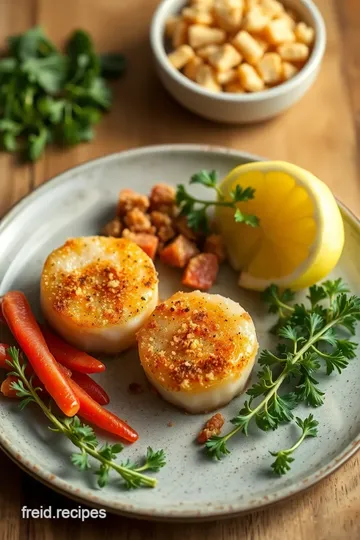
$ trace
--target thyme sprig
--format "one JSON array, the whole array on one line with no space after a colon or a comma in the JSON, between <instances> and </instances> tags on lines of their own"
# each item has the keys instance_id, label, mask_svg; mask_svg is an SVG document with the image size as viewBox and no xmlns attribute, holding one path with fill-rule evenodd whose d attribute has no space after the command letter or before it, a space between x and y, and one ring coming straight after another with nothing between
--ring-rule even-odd
<instances>
[{"instance_id":1,"label":"thyme sprig","mask_svg":"<svg viewBox=\"0 0 360 540\"><path fill-rule=\"evenodd\" d=\"M310 287L308 296L309 308L302 304L290 304L294 297L293 292L288 290L281 292L274 284L264 292L263 299L269 304L269 312L279 315L279 322L276 327L276 333L280 341L276 351L262 350L258 361L261 367L256 383L246 392L249 398L235 417L230 420L235 427L225 435L210 438L206 444L206 450L209 455L218 459L230 453L227 442L238 433L243 432L247 436L250 423L254 421L258 428L264 431L275 430L280 424L293 421L293 409L302 402L309 406L318 407L324 403L325 393L320 389L316 375L323 365L327 375L331 375L334 371L341 372L356 355L357 344L344 335L344 331L351 335L355 333L356 324L360 319L360 297L348 294L348 290L340 278ZM287 393L280 393L285 383L291 388ZM306 437L291 449L290 456ZM293 458L287 461L288 466ZM299 419L297 423L301 422L306 422Z\"/></svg>"},{"instance_id":2,"label":"thyme sprig","mask_svg":"<svg viewBox=\"0 0 360 540\"><path fill-rule=\"evenodd\" d=\"M90 457L97 461L99 466L95 471L99 487L105 487L109 481L109 474L113 469L122 479L126 488L155 487L157 483L156 478L142 474L146 471L156 472L166 464L166 457L163 450L155 451L149 446L144 462L140 464L129 461L119 463L115 460L124 447L119 443L111 444L105 443L101 447L92 428L81 422L77 416L70 418L58 418L44 402L40 397L38 393L39 388L34 387L32 377L28 378L25 371L26 361L22 358L20 362L20 354L18 348L11 347L7 350L11 358L8 362L13 370L8 374L17 376L19 380L11 385L21 400L19 405L21 410L32 402L38 405L52 425L48 428L54 432L61 433L66 437L77 447L79 451L71 455L71 463L81 471L85 471L91 468Z\"/></svg>"}]
</instances>

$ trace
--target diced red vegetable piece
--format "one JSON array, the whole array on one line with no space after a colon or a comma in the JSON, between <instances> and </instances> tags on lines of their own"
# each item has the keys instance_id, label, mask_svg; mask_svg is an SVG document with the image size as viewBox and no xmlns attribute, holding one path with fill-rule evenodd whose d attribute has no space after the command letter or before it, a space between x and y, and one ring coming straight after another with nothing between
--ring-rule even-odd
<instances>
[{"instance_id":1,"label":"diced red vegetable piece","mask_svg":"<svg viewBox=\"0 0 360 540\"><path fill-rule=\"evenodd\" d=\"M171 266L180 268L184 268L190 259L195 256L199 252L194 242L191 241L184 236L180 234L174 241L169 244L161 251L160 256L161 261L166 264Z\"/></svg>"},{"instance_id":2,"label":"diced red vegetable piece","mask_svg":"<svg viewBox=\"0 0 360 540\"><path fill-rule=\"evenodd\" d=\"M211 288L215 281L218 273L219 265L216 255L209 253L201 253L190 260L183 275L182 281L183 285L187 286L194 289L207 290Z\"/></svg>"},{"instance_id":3,"label":"diced red vegetable piece","mask_svg":"<svg viewBox=\"0 0 360 540\"><path fill-rule=\"evenodd\" d=\"M154 235L146 233L134 233L126 229L123 232L123 237L134 242L153 260L155 259L157 249L159 241L158 237Z\"/></svg>"}]
</instances>

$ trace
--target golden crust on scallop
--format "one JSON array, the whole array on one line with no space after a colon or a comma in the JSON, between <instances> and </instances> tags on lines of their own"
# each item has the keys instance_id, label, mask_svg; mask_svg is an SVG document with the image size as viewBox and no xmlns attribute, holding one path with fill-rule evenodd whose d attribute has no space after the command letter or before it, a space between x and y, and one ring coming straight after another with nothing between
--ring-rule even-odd
<instances>
[{"instance_id":1,"label":"golden crust on scallop","mask_svg":"<svg viewBox=\"0 0 360 540\"><path fill-rule=\"evenodd\" d=\"M124 238L82 237L69 240L61 247L53 251L45 262L41 282L42 295L45 295L54 312L61 317L72 321L79 327L103 327L117 324L119 320L125 321L139 315L147 306L147 294L152 292L157 286L157 276L152 260L134 243ZM83 263L88 260L88 264Z\"/></svg>"},{"instance_id":2,"label":"golden crust on scallop","mask_svg":"<svg viewBox=\"0 0 360 540\"><path fill-rule=\"evenodd\" d=\"M151 379L156 379L166 390L191 392L218 386L227 381L237 378L254 360L258 347L254 326L250 315L234 302L215 295L206 294L195 291L191 293L178 292L166 301L158 305L149 319L137 335L140 357L145 371ZM232 308L236 304L236 311Z\"/></svg>"}]
</instances>

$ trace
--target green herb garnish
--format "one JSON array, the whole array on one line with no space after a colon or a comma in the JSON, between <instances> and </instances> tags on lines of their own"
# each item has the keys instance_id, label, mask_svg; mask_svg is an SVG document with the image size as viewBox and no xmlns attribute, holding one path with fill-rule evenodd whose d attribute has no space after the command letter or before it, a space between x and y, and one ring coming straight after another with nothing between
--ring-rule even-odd
<instances>
[{"instance_id":1,"label":"green herb garnish","mask_svg":"<svg viewBox=\"0 0 360 540\"><path fill-rule=\"evenodd\" d=\"M247 436L250 422L254 421L258 428L265 431L278 429L279 425L293 420L293 409L301 402L313 407L321 406L324 402L325 393L319 389L319 383L316 377L317 372L324 366L328 376L335 371L341 373L355 356L356 344L344 335L344 331L354 335L357 322L360 318L360 297L348 294L348 290L340 278L333 281L328 281L310 288L308 298L310 307L300 304L289 305L295 294L288 290L281 293L277 287L273 285L264 292L263 298L269 305L269 311L279 315L279 323L276 327L276 333L280 340L276 353L265 349L260 354L259 363L262 367L258 375L258 381L246 392L250 398L244 404L242 410L230 421L235 427L224 436L212 437L206 444L206 450L209 455L219 459L230 452L227 446L228 440L241 431ZM306 420L296 419L297 423L303 430L302 438L290 449L279 453L279 459L275 468L284 472L289 469L292 460L290 456L306 437L316 435L314 420L310 418ZM280 393L285 382L288 387L287 393ZM285 465L284 452L288 457Z\"/></svg>"},{"instance_id":2,"label":"green herb garnish","mask_svg":"<svg viewBox=\"0 0 360 540\"><path fill-rule=\"evenodd\" d=\"M295 451L302 443L306 438L311 437L316 437L318 433L317 427L319 423L314 419L312 413L308 417L303 420L297 417L296 420L296 424L300 427L302 431L301 435L295 444L290 448L278 451L279 452L271 452L269 453L277 459L271 464L271 466L274 472L279 475L283 475L287 473L291 468L290 464L295 460L292 456Z\"/></svg>"},{"instance_id":3,"label":"green herb garnish","mask_svg":"<svg viewBox=\"0 0 360 540\"><path fill-rule=\"evenodd\" d=\"M14 347L9 347L8 352L12 360L8 362L13 371L8 374L18 376L18 381L11 384L12 388L17 391L17 395L21 400L19 406L22 411L29 403L34 402L39 406L52 425L49 430L65 435L80 451L71 455L71 462L81 471L85 471L91 468L90 457L99 462L99 468L94 472L98 477L98 485L102 488L108 484L110 471L113 470L119 474L127 488L156 487L157 479L143 474L146 471L156 472L166 464L166 457L163 450L154 451L149 446L143 464L134 463L129 460L122 463L115 462L117 455L124 449L123 445L118 443L112 444L106 443L100 446L93 429L89 426L82 423L77 416L61 419L54 415L50 408L43 402L38 393L39 389L34 387L32 383L32 376L29 380L25 373L26 361L20 362L19 351Z\"/></svg>"},{"instance_id":4,"label":"green herb garnish","mask_svg":"<svg viewBox=\"0 0 360 540\"><path fill-rule=\"evenodd\" d=\"M121 76L125 68L125 58L119 54L96 55L92 41L88 33L81 30L74 31L66 47L63 55L46 36L40 27L35 27L22 34L8 38L8 52L9 56L0 60L0 141L4 149L11 152L19 151L28 159L35 161L41 156L47 144L54 142L64 145L74 145L84 141L90 141L94 136L93 127L101 118L102 114L111 107L111 92L104 79Z\"/></svg>"},{"instance_id":5,"label":"green herb garnish","mask_svg":"<svg viewBox=\"0 0 360 540\"><path fill-rule=\"evenodd\" d=\"M223 193L221 189L217 184L217 172L214 170L210 171L202 170L191 177L189 184L201 184L216 191L217 195L217 200L204 200L196 198L189 194L185 186L181 184L177 186L176 199L176 203L180 210L180 215L186 216L190 228L197 232L207 234L211 231L208 210L211 206L221 206L235 209L234 216L234 221L241 222L253 227L258 226L259 220L256 216L244 213L237 207L237 203L247 201L254 198L255 191L252 187L241 188L238 184L235 190L230 192L231 201L226 201Z\"/></svg>"}]
</instances>

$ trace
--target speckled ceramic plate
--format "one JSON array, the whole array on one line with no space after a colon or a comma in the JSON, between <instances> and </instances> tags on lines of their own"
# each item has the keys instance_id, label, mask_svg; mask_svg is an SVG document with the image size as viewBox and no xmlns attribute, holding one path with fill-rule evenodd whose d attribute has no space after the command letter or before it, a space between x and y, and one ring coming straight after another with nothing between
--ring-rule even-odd
<instances>
[{"instance_id":1,"label":"speckled ceramic plate","mask_svg":"<svg viewBox=\"0 0 360 540\"><path fill-rule=\"evenodd\" d=\"M121 488L115 477L104 490L96 488L96 479L92 473L80 473L70 463L71 444L48 430L46 420L36 408L29 407L21 413L14 401L0 398L0 443L3 450L29 473L52 488L80 501L105 508L109 511L134 517L171 520L206 519L224 517L255 509L290 496L317 482L336 469L357 450L360 440L360 363L353 360L344 374L321 378L321 388L327 392L324 406L314 412L321 425L319 437L308 441L298 451L291 472L282 478L274 477L269 470L271 458L268 451L290 446L298 434L294 426L284 426L272 434L251 430L248 439L240 435L229 443L233 452L221 462L209 461L194 443L194 438L207 415L188 416L167 404L148 389L140 395L130 395L127 390L129 383L138 382L148 388L136 353L132 350L109 362L107 371L97 377L111 396L111 409L138 429L141 438L137 444L124 450L124 458L142 456L148 445L166 450L168 465L158 473L159 485L154 489L142 489L129 492ZM10 289L22 289L28 296L35 310L39 308L39 279L43 263L48 253L71 236L96 234L113 214L119 188L128 187L147 193L155 182L162 181L174 184L186 182L192 173L203 168L216 169L223 175L235 166L258 158L242 153L224 149L182 145L144 148L105 157L68 171L40 188L19 203L3 220L0 226L0 294ZM241 291L237 285L237 274L225 266L212 292L229 296L243 305L254 318L261 347L269 345L268 329L271 323L257 295ZM345 251L333 275L343 277L355 293L360 294L360 223L343 207L346 234ZM174 270L160 268L161 297L166 297L180 288L180 274ZM238 411L243 401L241 396L224 408L223 412L228 420Z\"/></svg>"}]
</instances>

